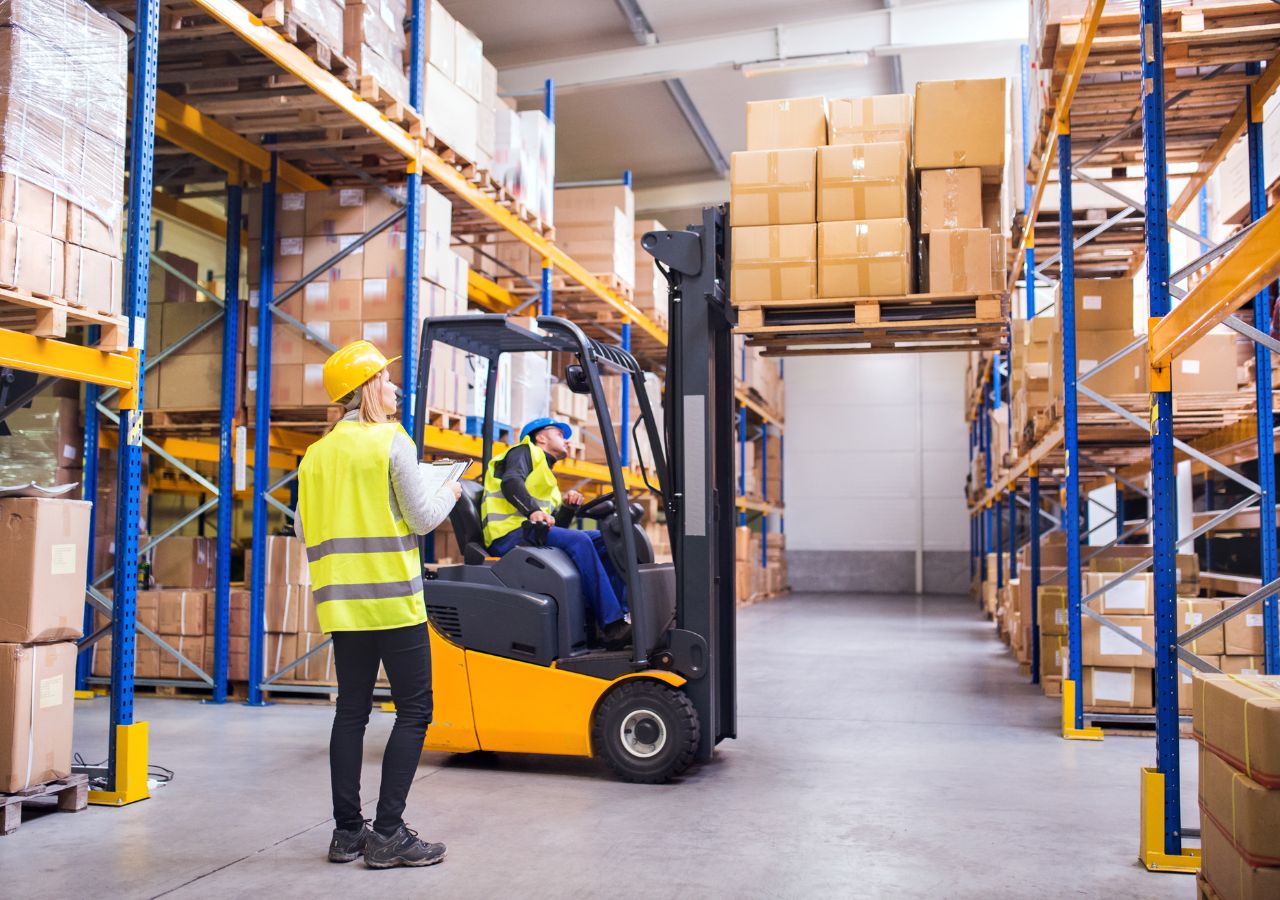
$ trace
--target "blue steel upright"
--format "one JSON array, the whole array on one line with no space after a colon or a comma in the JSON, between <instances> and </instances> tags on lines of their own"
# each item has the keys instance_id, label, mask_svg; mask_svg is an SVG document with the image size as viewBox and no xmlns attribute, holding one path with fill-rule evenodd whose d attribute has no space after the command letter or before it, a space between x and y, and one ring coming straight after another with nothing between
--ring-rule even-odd
<instances>
[{"instance_id":1,"label":"blue steel upright","mask_svg":"<svg viewBox=\"0 0 1280 900\"><path fill-rule=\"evenodd\" d=\"M252 551L247 705L265 706L260 686L263 675L264 645L263 623L267 564L267 515L266 492L269 485L271 365L274 276L274 255L276 240L276 200L278 159L276 153L271 153L270 176L262 185L260 274L257 318L258 334L257 382L255 389Z\"/></svg>"},{"instance_id":2,"label":"blue steel upright","mask_svg":"<svg viewBox=\"0 0 1280 900\"><path fill-rule=\"evenodd\" d=\"M549 260L543 259L541 274L541 314L545 316L552 316L552 269ZM547 79L544 84L544 113L549 122L555 124L555 91L553 79Z\"/></svg>"},{"instance_id":3,"label":"blue steel upright","mask_svg":"<svg viewBox=\"0 0 1280 900\"><path fill-rule=\"evenodd\" d=\"M1155 680L1157 765L1164 778L1165 853L1181 855L1180 770L1179 743L1175 557L1177 536L1176 483L1173 449L1172 391L1164 384L1165 389L1152 391L1151 458L1155 611ZM1147 283L1150 317L1162 317L1170 313L1169 270L1168 178L1165 133L1165 83L1161 7L1159 0L1142 0L1140 8L1143 90L1142 100Z\"/></svg>"},{"instance_id":4,"label":"blue steel upright","mask_svg":"<svg viewBox=\"0 0 1280 900\"><path fill-rule=\"evenodd\" d=\"M1063 126L1058 138L1059 174L1061 196L1059 214L1060 244L1060 296L1063 357L1064 441L1066 468L1064 483L1066 495L1062 514L1067 546L1066 574L1068 597L1067 615L1069 642L1068 678L1075 683L1075 729L1083 728L1083 705L1081 641L1081 608L1079 462L1077 407L1077 369L1076 346L1071 140L1068 126Z\"/></svg>"},{"instance_id":5,"label":"blue steel upright","mask_svg":"<svg viewBox=\"0 0 1280 900\"><path fill-rule=\"evenodd\" d=\"M739 497L745 497L745 457L747 418L747 411L745 406L740 406L738 417L738 493ZM747 523L747 514L745 508L741 507L738 512L738 525L744 527Z\"/></svg>"},{"instance_id":6,"label":"blue steel upright","mask_svg":"<svg viewBox=\"0 0 1280 900\"><path fill-rule=\"evenodd\" d=\"M91 586L98 573L94 569L93 541L96 534L96 524L99 466L98 456L99 438L99 420L97 405L101 390L96 384L86 382L83 445L83 468L81 486L82 499L90 502L88 534L91 542L86 571L86 586ZM91 657L90 648L86 646L77 655L76 690L81 691L88 689L87 679L91 673ZM96 620L95 604L86 601L83 616L83 631L86 638L94 633ZM100 340L100 327L95 325L89 327L87 337L89 345L97 345Z\"/></svg>"},{"instance_id":7,"label":"blue steel upright","mask_svg":"<svg viewBox=\"0 0 1280 900\"><path fill-rule=\"evenodd\" d=\"M1031 680L1034 685L1040 683L1040 632L1038 616L1038 596L1040 573L1040 482L1037 468L1033 466L1030 468L1029 487L1029 497L1031 504L1029 515L1029 560L1031 632Z\"/></svg>"},{"instance_id":8,"label":"blue steel upright","mask_svg":"<svg viewBox=\"0 0 1280 900\"><path fill-rule=\"evenodd\" d=\"M413 435L417 392L417 373L420 284L422 249L421 237L422 189L419 161L415 160L409 164L406 186L406 255L401 370L401 422L407 433ZM410 105L421 114L425 55L426 24L425 19L427 0L411 0L409 96Z\"/></svg>"},{"instance_id":9,"label":"blue steel upright","mask_svg":"<svg viewBox=\"0 0 1280 900\"><path fill-rule=\"evenodd\" d=\"M137 408L121 411L118 424L117 518L115 528L111 702L108 772L110 792L123 787L117 784L117 727L134 724L134 688L138 535L143 424L146 321L148 308L150 235L154 165L154 141L159 30L159 0L137 0L129 154L129 183L124 296L124 313L129 323L129 340L136 353L138 380L134 397Z\"/></svg>"},{"instance_id":10,"label":"blue steel upright","mask_svg":"<svg viewBox=\"0 0 1280 900\"><path fill-rule=\"evenodd\" d=\"M1016 520L1016 484L1011 484L1008 496L1008 527L1009 531L1008 540L1009 563L1008 570L1008 578L1010 583L1018 577L1017 563Z\"/></svg>"},{"instance_id":11,"label":"blue steel upright","mask_svg":"<svg viewBox=\"0 0 1280 900\"><path fill-rule=\"evenodd\" d=\"M1024 210L1031 210L1034 188L1025 175L1031 161L1030 82L1030 56L1028 46L1024 43L1021 47L1022 78L1021 85L1023 149ZM1026 318L1028 322L1036 316L1035 293L1035 280L1034 222L1028 222L1025 226L1027 237L1024 269Z\"/></svg>"},{"instance_id":12,"label":"blue steel upright","mask_svg":"<svg viewBox=\"0 0 1280 900\"><path fill-rule=\"evenodd\" d=\"M761 464L761 495L767 505L769 501L768 490L768 437L769 427L767 421L762 421L761 428L760 448ZM767 510L762 513L761 520L761 568L767 568L767 557L769 522L769 514Z\"/></svg>"},{"instance_id":13,"label":"blue steel upright","mask_svg":"<svg viewBox=\"0 0 1280 900\"><path fill-rule=\"evenodd\" d=\"M1271 352L1265 344L1254 342L1257 416L1258 483L1261 490L1259 501L1259 522L1261 583L1266 584L1277 578L1277 539L1275 505L1275 453L1273 429L1269 426L1273 422ZM1267 213L1267 203L1262 119L1253 117L1253 86L1249 85L1245 100L1251 112L1247 128L1247 145L1250 181L1250 218L1256 222ZM1280 617L1277 610L1277 596L1273 594L1263 600L1264 624L1264 647L1266 670L1269 674L1280 674ZM1271 331L1269 291L1264 289L1254 299L1254 327L1267 334ZM1246 74L1255 77L1261 73L1257 62L1246 65Z\"/></svg>"},{"instance_id":14,"label":"blue steel upright","mask_svg":"<svg viewBox=\"0 0 1280 900\"><path fill-rule=\"evenodd\" d=\"M237 392L237 353L239 342L240 229L242 189L238 182L232 181L227 184L226 214L227 218L219 438L218 485L219 494L216 559L215 602L213 684L212 703L225 703L227 697L229 637L231 538L233 526L234 484L234 416Z\"/></svg>"}]
</instances>

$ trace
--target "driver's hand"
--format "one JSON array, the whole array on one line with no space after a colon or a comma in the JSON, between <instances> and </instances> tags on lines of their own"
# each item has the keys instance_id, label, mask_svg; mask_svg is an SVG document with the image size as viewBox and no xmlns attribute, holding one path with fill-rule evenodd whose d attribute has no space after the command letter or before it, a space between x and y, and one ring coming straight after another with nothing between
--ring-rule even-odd
<instances>
[{"instance_id":1,"label":"driver's hand","mask_svg":"<svg viewBox=\"0 0 1280 900\"><path fill-rule=\"evenodd\" d=\"M459 501L462 491L459 481L449 482L448 486L452 493L455 501Z\"/></svg>"},{"instance_id":2,"label":"driver's hand","mask_svg":"<svg viewBox=\"0 0 1280 900\"><path fill-rule=\"evenodd\" d=\"M578 490L568 490L563 496L563 501L566 505L576 507L583 505L585 498Z\"/></svg>"},{"instance_id":3,"label":"driver's hand","mask_svg":"<svg viewBox=\"0 0 1280 900\"><path fill-rule=\"evenodd\" d=\"M545 524L549 526L554 525L554 517L542 510L537 510L529 516L529 521L536 524Z\"/></svg>"}]
</instances>

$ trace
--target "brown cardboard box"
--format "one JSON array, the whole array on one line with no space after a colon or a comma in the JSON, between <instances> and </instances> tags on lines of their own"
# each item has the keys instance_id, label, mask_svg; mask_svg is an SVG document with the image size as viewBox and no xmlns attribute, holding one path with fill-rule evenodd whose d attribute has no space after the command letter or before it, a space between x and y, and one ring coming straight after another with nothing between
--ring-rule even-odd
<instances>
[{"instance_id":1,"label":"brown cardboard box","mask_svg":"<svg viewBox=\"0 0 1280 900\"><path fill-rule=\"evenodd\" d=\"M1068 662L1068 642L1065 635L1045 635L1042 632L1040 654L1041 676L1063 676Z\"/></svg>"},{"instance_id":2,"label":"brown cardboard box","mask_svg":"<svg viewBox=\"0 0 1280 900\"><path fill-rule=\"evenodd\" d=\"M112 224L108 225L96 214L83 208L75 203L68 202L66 209L66 238L67 244L91 249L118 259L121 253L121 233L120 229L123 216L117 216Z\"/></svg>"},{"instance_id":3,"label":"brown cardboard box","mask_svg":"<svg viewBox=\"0 0 1280 900\"><path fill-rule=\"evenodd\" d=\"M66 201L48 189L11 173L0 173L0 220L6 221L33 228L54 237L64 237L68 212Z\"/></svg>"},{"instance_id":4,"label":"brown cardboard box","mask_svg":"<svg viewBox=\"0 0 1280 900\"><path fill-rule=\"evenodd\" d=\"M1139 346L1084 382L1087 387L1105 397L1121 394L1147 394L1147 371L1145 347ZM1077 333L1077 363L1078 375L1083 375L1094 369L1102 362L1135 341L1136 337L1130 330L1113 331L1082 331ZM1056 360L1061 358L1061 334L1055 336L1054 352ZM1055 363L1059 372L1062 364Z\"/></svg>"},{"instance_id":5,"label":"brown cardboard box","mask_svg":"<svg viewBox=\"0 0 1280 900\"><path fill-rule=\"evenodd\" d=\"M1134 319L1134 281L1127 278L1111 279L1077 279L1075 291L1075 319L1077 331L1111 331L1124 330L1132 334ZM1055 295L1060 301L1060 286Z\"/></svg>"},{"instance_id":6,"label":"brown cardboard box","mask_svg":"<svg viewBox=\"0 0 1280 900\"><path fill-rule=\"evenodd\" d=\"M1041 680L1041 689L1045 696L1050 697L1060 697L1062 694L1062 684L1063 680L1062 676L1048 676L1042 675Z\"/></svg>"},{"instance_id":7,"label":"brown cardboard box","mask_svg":"<svg viewBox=\"0 0 1280 900\"><path fill-rule=\"evenodd\" d=\"M1172 375L1174 392L1178 394L1213 393L1234 393L1237 388L1236 338L1234 333L1220 333L1210 332L1194 344L1189 350L1175 358Z\"/></svg>"},{"instance_id":8,"label":"brown cardboard box","mask_svg":"<svg viewBox=\"0 0 1280 900\"><path fill-rule=\"evenodd\" d=\"M175 275L168 269L153 260L150 264L149 289L150 296L156 298L161 302L193 302L197 300L198 292L191 284ZM160 251L155 254L168 266L180 273L186 279L194 282L199 280L199 264L195 261L167 251Z\"/></svg>"},{"instance_id":9,"label":"brown cardboard box","mask_svg":"<svg viewBox=\"0 0 1280 900\"><path fill-rule=\"evenodd\" d=\"M739 561L744 561L748 559L748 555L750 551L750 545L751 529L746 526L738 526L735 530L735 559Z\"/></svg>"},{"instance_id":10,"label":"brown cardboard box","mask_svg":"<svg viewBox=\"0 0 1280 900\"><path fill-rule=\"evenodd\" d=\"M747 150L759 150L819 147L827 143L827 116L826 101L822 96L748 102L746 123L747 135ZM557 191L557 221L560 216L559 195Z\"/></svg>"},{"instance_id":11,"label":"brown cardboard box","mask_svg":"<svg viewBox=\"0 0 1280 900\"><path fill-rule=\"evenodd\" d=\"M832 99L828 103L828 145L900 142L909 145L911 140L912 108L912 95L897 94L868 97Z\"/></svg>"},{"instance_id":12,"label":"brown cardboard box","mask_svg":"<svg viewBox=\"0 0 1280 900\"><path fill-rule=\"evenodd\" d=\"M323 383L323 363L308 363L302 367L302 406L325 406L331 403Z\"/></svg>"},{"instance_id":13,"label":"brown cardboard box","mask_svg":"<svg viewBox=\"0 0 1280 900\"><path fill-rule=\"evenodd\" d=\"M320 648L305 660L299 668L295 670L297 681L335 681L332 642L324 646L330 639L330 635L316 632L305 632L297 634L297 656L301 657L315 649Z\"/></svg>"},{"instance_id":14,"label":"brown cardboard box","mask_svg":"<svg viewBox=\"0 0 1280 900\"><path fill-rule=\"evenodd\" d=\"M107 315L121 315L123 307L121 272L121 260L117 257L67 243L64 249L63 296L68 305Z\"/></svg>"},{"instance_id":15,"label":"brown cardboard box","mask_svg":"<svg viewBox=\"0 0 1280 900\"><path fill-rule=\"evenodd\" d=\"M1119 546L1108 549L1088 563L1089 570L1094 572L1117 573L1125 572L1136 563L1149 557L1150 553L1139 548L1137 554L1132 547ZM1184 554L1176 555L1176 582L1179 595L1195 597L1198 593L1199 563L1196 554ZM1061 551L1065 555L1065 547Z\"/></svg>"},{"instance_id":16,"label":"brown cardboard box","mask_svg":"<svg viewBox=\"0 0 1280 900\"><path fill-rule=\"evenodd\" d=\"M309 589L303 586L272 582L267 582L264 604L265 631L269 633L297 633L299 629L302 612L309 600Z\"/></svg>"},{"instance_id":17,"label":"brown cardboard box","mask_svg":"<svg viewBox=\"0 0 1280 900\"><path fill-rule=\"evenodd\" d=\"M1202 748L1215 753L1243 772L1248 759L1249 777L1271 790L1280 788L1280 676L1235 676L1225 674L1201 676L1196 683L1193 710L1193 731Z\"/></svg>"},{"instance_id":18,"label":"brown cardboard box","mask_svg":"<svg viewBox=\"0 0 1280 900\"><path fill-rule=\"evenodd\" d=\"M1280 866L1255 867L1229 835L1229 823L1219 824L1218 818L1202 814L1202 854L1201 875L1207 882L1215 897L1236 900L1273 900L1280 895Z\"/></svg>"},{"instance_id":19,"label":"brown cardboard box","mask_svg":"<svg viewBox=\"0 0 1280 900\"><path fill-rule=\"evenodd\" d=\"M303 289L302 320L309 324L319 321L331 322L346 321L357 322L364 318L362 303L366 281L356 278L352 279L318 281L307 284Z\"/></svg>"},{"instance_id":20,"label":"brown cardboard box","mask_svg":"<svg viewBox=\"0 0 1280 900\"><path fill-rule=\"evenodd\" d=\"M228 679L232 681L246 681L248 674L248 637L229 637L228 642ZM207 661L210 673L215 665L215 637L207 634L204 639L204 657Z\"/></svg>"},{"instance_id":21,"label":"brown cardboard box","mask_svg":"<svg viewBox=\"0 0 1280 900\"><path fill-rule=\"evenodd\" d=\"M847 220L907 219L908 151L905 143L869 143L865 144L847 144L820 148L817 152L817 219L821 222Z\"/></svg>"},{"instance_id":22,"label":"brown cardboard box","mask_svg":"<svg viewBox=\"0 0 1280 900\"><path fill-rule=\"evenodd\" d=\"M985 229L933 229L926 238L928 265L927 292L937 294L958 294L991 293L991 266L990 232Z\"/></svg>"},{"instance_id":23,"label":"brown cardboard box","mask_svg":"<svg viewBox=\"0 0 1280 900\"><path fill-rule=\"evenodd\" d=\"M211 538L173 536L157 544L152 558L152 574L157 585L164 587L208 589L213 586L215 544Z\"/></svg>"},{"instance_id":24,"label":"brown cardboard box","mask_svg":"<svg viewBox=\"0 0 1280 900\"><path fill-rule=\"evenodd\" d=\"M1130 641L1088 616L1081 616L1081 651L1083 664L1088 666L1154 668L1155 658ZM1154 618L1150 616L1108 616L1108 621L1149 645L1154 645Z\"/></svg>"},{"instance_id":25,"label":"brown cardboard box","mask_svg":"<svg viewBox=\"0 0 1280 900\"><path fill-rule=\"evenodd\" d=\"M1257 676L1265 674L1265 658L1261 656L1225 655L1219 658L1219 668L1223 674Z\"/></svg>"},{"instance_id":26,"label":"brown cardboard box","mask_svg":"<svg viewBox=\"0 0 1280 900\"><path fill-rule=\"evenodd\" d=\"M1228 655L1247 656L1262 656L1264 652L1264 619L1262 603L1257 602L1249 610L1230 619L1223 625L1225 648L1223 652ZM1237 601L1225 601L1225 607L1234 607Z\"/></svg>"},{"instance_id":27,"label":"brown cardboard box","mask_svg":"<svg viewBox=\"0 0 1280 900\"><path fill-rule=\"evenodd\" d=\"M36 295L60 299L64 298L65 270L65 243L31 228L0 220L0 285Z\"/></svg>"},{"instance_id":28,"label":"brown cardboard box","mask_svg":"<svg viewBox=\"0 0 1280 900\"><path fill-rule=\"evenodd\" d=\"M1180 635L1222 611L1223 605L1222 600L1204 599L1179 599L1177 603L1177 630ZM1220 626L1188 644L1186 649L1200 657L1220 657L1225 651L1225 639L1224 628Z\"/></svg>"},{"instance_id":29,"label":"brown cardboard box","mask_svg":"<svg viewBox=\"0 0 1280 900\"><path fill-rule=\"evenodd\" d=\"M249 615L250 591L242 589L230 589L229 594L229 621L228 634L232 637L247 637L249 633ZM204 594L206 599L205 622L206 635L215 635L217 591L209 591Z\"/></svg>"},{"instance_id":30,"label":"brown cardboard box","mask_svg":"<svg viewBox=\"0 0 1280 900\"><path fill-rule=\"evenodd\" d=\"M202 635L162 634L161 637L172 647L188 659L193 664L210 675L211 666L205 654L206 638ZM168 679L196 679L198 675L169 652L157 647L157 677Z\"/></svg>"},{"instance_id":31,"label":"brown cardboard box","mask_svg":"<svg viewBox=\"0 0 1280 900\"><path fill-rule=\"evenodd\" d=\"M1066 587L1056 585L1042 586L1038 590L1038 624L1042 635L1066 635L1068 628Z\"/></svg>"},{"instance_id":32,"label":"brown cardboard box","mask_svg":"<svg viewBox=\"0 0 1280 900\"><path fill-rule=\"evenodd\" d=\"M280 535L271 535L266 538L267 565L266 578L267 584L293 584L310 585L310 575L305 544L296 537ZM252 552L246 549L245 558L245 566L246 578L252 570Z\"/></svg>"},{"instance_id":33,"label":"brown cardboard box","mask_svg":"<svg viewBox=\"0 0 1280 900\"><path fill-rule=\"evenodd\" d=\"M1105 593L1089 602L1090 607L1106 615L1150 615L1154 613L1154 596L1153 575L1143 573L1132 576L1124 581L1107 588ZM1087 595L1105 587L1115 580L1115 574L1085 572L1082 586L1083 594Z\"/></svg>"},{"instance_id":34,"label":"brown cardboard box","mask_svg":"<svg viewBox=\"0 0 1280 900\"><path fill-rule=\"evenodd\" d=\"M821 222L818 226L818 294L823 297L869 297L903 295L911 292L911 239L910 226L906 219L881 219L864 221Z\"/></svg>"},{"instance_id":35,"label":"brown cardboard box","mask_svg":"<svg viewBox=\"0 0 1280 900\"><path fill-rule=\"evenodd\" d=\"M1180 667L1178 671L1178 704L1180 712L1190 714L1193 705L1194 687L1196 671L1188 672ZM1203 661L1221 670L1221 656L1209 656L1198 654Z\"/></svg>"},{"instance_id":36,"label":"brown cardboard box","mask_svg":"<svg viewBox=\"0 0 1280 900\"><path fill-rule=\"evenodd\" d=\"M1006 80L1001 79L920 82L916 85L914 135L914 165L918 170L969 167L982 168L984 180L995 181L1002 177L1005 161Z\"/></svg>"},{"instance_id":37,"label":"brown cardboard box","mask_svg":"<svg viewBox=\"0 0 1280 900\"><path fill-rule=\"evenodd\" d=\"M733 254L731 277L731 297L736 304L796 299L811 299L816 296L817 266L816 226L812 224L800 225L735 227L732 232Z\"/></svg>"},{"instance_id":38,"label":"brown cardboard box","mask_svg":"<svg viewBox=\"0 0 1280 900\"><path fill-rule=\"evenodd\" d=\"M992 282L994 290L999 291L1006 284L1008 271L1007 267L1008 253L1008 240L1004 234L994 231L991 235Z\"/></svg>"},{"instance_id":39,"label":"brown cardboard box","mask_svg":"<svg viewBox=\"0 0 1280 900\"><path fill-rule=\"evenodd\" d=\"M621 184L593 187L565 188L554 191L555 220L557 225L598 225L612 228L615 220L613 210L617 209L622 211L624 218L633 223L635 218L634 193L628 185ZM775 149L771 147L752 147L749 142L747 150L764 149ZM779 145L780 147L791 146L816 146L811 145Z\"/></svg>"},{"instance_id":40,"label":"brown cardboard box","mask_svg":"<svg viewBox=\"0 0 1280 900\"><path fill-rule=\"evenodd\" d=\"M297 634L267 634L264 649L264 670L263 677L270 677L297 659ZM300 665L280 677L277 682L285 682L296 681L299 676Z\"/></svg>"},{"instance_id":41,"label":"brown cardboard box","mask_svg":"<svg viewBox=\"0 0 1280 900\"><path fill-rule=\"evenodd\" d=\"M353 234L358 236L375 223L366 223L366 191L362 188L343 188L338 190L308 192L305 196L305 237L315 237Z\"/></svg>"},{"instance_id":42,"label":"brown cardboard box","mask_svg":"<svg viewBox=\"0 0 1280 900\"><path fill-rule=\"evenodd\" d=\"M982 216L982 171L976 168L953 168L923 171L919 173L919 226L921 234L927 234L934 230L949 229L979 229L984 227Z\"/></svg>"},{"instance_id":43,"label":"brown cardboard box","mask_svg":"<svg viewBox=\"0 0 1280 900\"><path fill-rule=\"evenodd\" d=\"M221 403L221 382L222 354L198 354L180 353L169 357L161 365L161 378L158 396L158 409L173 410L218 409Z\"/></svg>"},{"instance_id":44,"label":"brown cardboard box","mask_svg":"<svg viewBox=\"0 0 1280 900\"><path fill-rule=\"evenodd\" d=\"M796 149L734 152L731 157L730 190L731 200L730 211L731 225L738 226L781 225L815 222L815 150L808 148Z\"/></svg>"},{"instance_id":45,"label":"brown cardboard box","mask_svg":"<svg viewBox=\"0 0 1280 900\"><path fill-rule=\"evenodd\" d=\"M1085 664L1082 674L1082 693L1083 705L1087 707L1145 708L1153 706L1153 687L1152 670L1148 668L1129 668L1103 667Z\"/></svg>"},{"instance_id":46,"label":"brown cardboard box","mask_svg":"<svg viewBox=\"0 0 1280 900\"><path fill-rule=\"evenodd\" d=\"M159 613L159 604L161 591L151 590L137 590L135 596L136 622L138 626L147 628L154 632L159 632L160 628ZM100 591L109 602L114 600L112 588L101 588ZM105 616L97 612L98 626L105 623Z\"/></svg>"},{"instance_id":47,"label":"brown cardboard box","mask_svg":"<svg viewBox=\"0 0 1280 900\"><path fill-rule=\"evenodd\" d=\"M5 589L0 591L0 641L7 643L46 643L77 639L82 635L83 616L88 557L90 503L84 501L28 498L2 498L0 502L0 559L5 560L7 571Z\"/></svg>"},{"instance_id":48,"label":"brown cardboard box","mask_svg":"<svg viewBox=\"0 0 1280 900\"><path fill-rule=\"evenodd\" d=\"M0 643L0 792L13 793L69 775L71 770L75 677L77 650L73 642L32 645Z\"/></svg>"},{"instance_id":49,"label":"brown cardboard box","mask_svg":"<svg viewBox=\"0 0 1280 900\"><path fill-rule=\"evenodd\" d=\"M176 590L170 589L158 592L159 633L166 635L181 635L185 636L202 635L206 632L205 613L207 599L205 590Z\"/></svg>"}]
</instances>

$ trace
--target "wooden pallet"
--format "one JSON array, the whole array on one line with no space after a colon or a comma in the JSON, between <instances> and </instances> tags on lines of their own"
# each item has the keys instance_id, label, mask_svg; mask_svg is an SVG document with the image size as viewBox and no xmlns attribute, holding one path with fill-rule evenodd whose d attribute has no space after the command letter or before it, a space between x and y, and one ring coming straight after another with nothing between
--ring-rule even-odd
<instances>
[{"instance_id":1,"label":"wooden pallet","mask_svg":"<svg viewBox=\"0 0 1280 900\"><path fill-rule=\"evenodd\" d=\"M48 798L55 798L57 812L76 812L85 809L88 803L88 776L83 774L72 774L66 778L33 787L21 792L10 794L0 794L0 835L9 835L18 829L22 820L22 810L25 805L40 806L49 806Z\"/></svg>"},{"instance_id":2,"label":"wooden pallet","mask_svg":"<svg viewBox=\"0 0 1280 900\"><path fill-rule=\"evenodd\" d=\"M426 133L421 117L416 109L408 102L408 98L398 96L386 87L374 76L364 75L358 79L358 93L366 100L376 107L389 120L403 127L412 134L420 136Z\"/></svg>"},{"instance_id":3,"label":"wooden pallet","mask_svg":"<svg viewBox=\"0 0 1280 900\"><path fill-rule=\"evenodd\" d=\"M65 339L70 325L99 325L101 338L98 345L101 349L120 352L128 348L128 320L122 316L110 316L85 309L69 306L59 299L46 296L40 296L6 287L0 287L0 327L32 334L39 337Z\"/></svg>"},{"instance_id":4,"label":"wooden pallet","mask_svg":"<svg viewBox=\"0 0 1280 900\"><path fill-rule=\"evenodd\" d=\"M313 25L307 21L305 14L298 16L294 0L265 0L261 5L259 16L263 22L296 46L318 65L354 88L359 75L353 62L342 53L342 49L331 45L328 38L317 33Z\"/></svg>"},{"instance_id":5,"label":"wooden pallet","mask_svg":"<svg viewBox=\"0 0 1280 900\"><path fill-rule=\"evenodd\" d=\"M886 322L914 322L952 318L972 318L981 320L1000 321L1007 311L1007 300L999 294L955 294L930 293L862 298L819 298L788 300L765 303L737 303L739 325L744 328L758 328L768 324L795 324L811 321L826 322L851 322L862 326Z\"/></svg>"},{"instance_id":6,"label":"wooden pallet","mask_svg":"<svg viewBox=\"0 0 1280 900\"><path fill-rule=\"evenodd\" d=\"M464 433L467 414L453 411L446 411L428 407L424 420L424 424L434 426L446 430Z\"/></svg>"}]
</instances>

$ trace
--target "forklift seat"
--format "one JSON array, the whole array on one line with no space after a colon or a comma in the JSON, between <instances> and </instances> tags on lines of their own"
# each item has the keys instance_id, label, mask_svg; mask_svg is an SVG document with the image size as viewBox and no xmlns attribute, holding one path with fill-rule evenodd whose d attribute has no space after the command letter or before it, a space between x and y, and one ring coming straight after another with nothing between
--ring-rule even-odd
<instances>
[{"instance_id":1,"label":"forklift seat","mask_svg":"<svg viewBox=\"0 0 1280 900\"><path fill-rule=\"evenodd\" d=\"M471 565L483 564L487 555L487 550L484 542L480 511L483 494L483 485L473 480L460 480L461 496L450 512L449 517L457 543L462 550L464 563Z\"/></svg>"}]
</instances>

